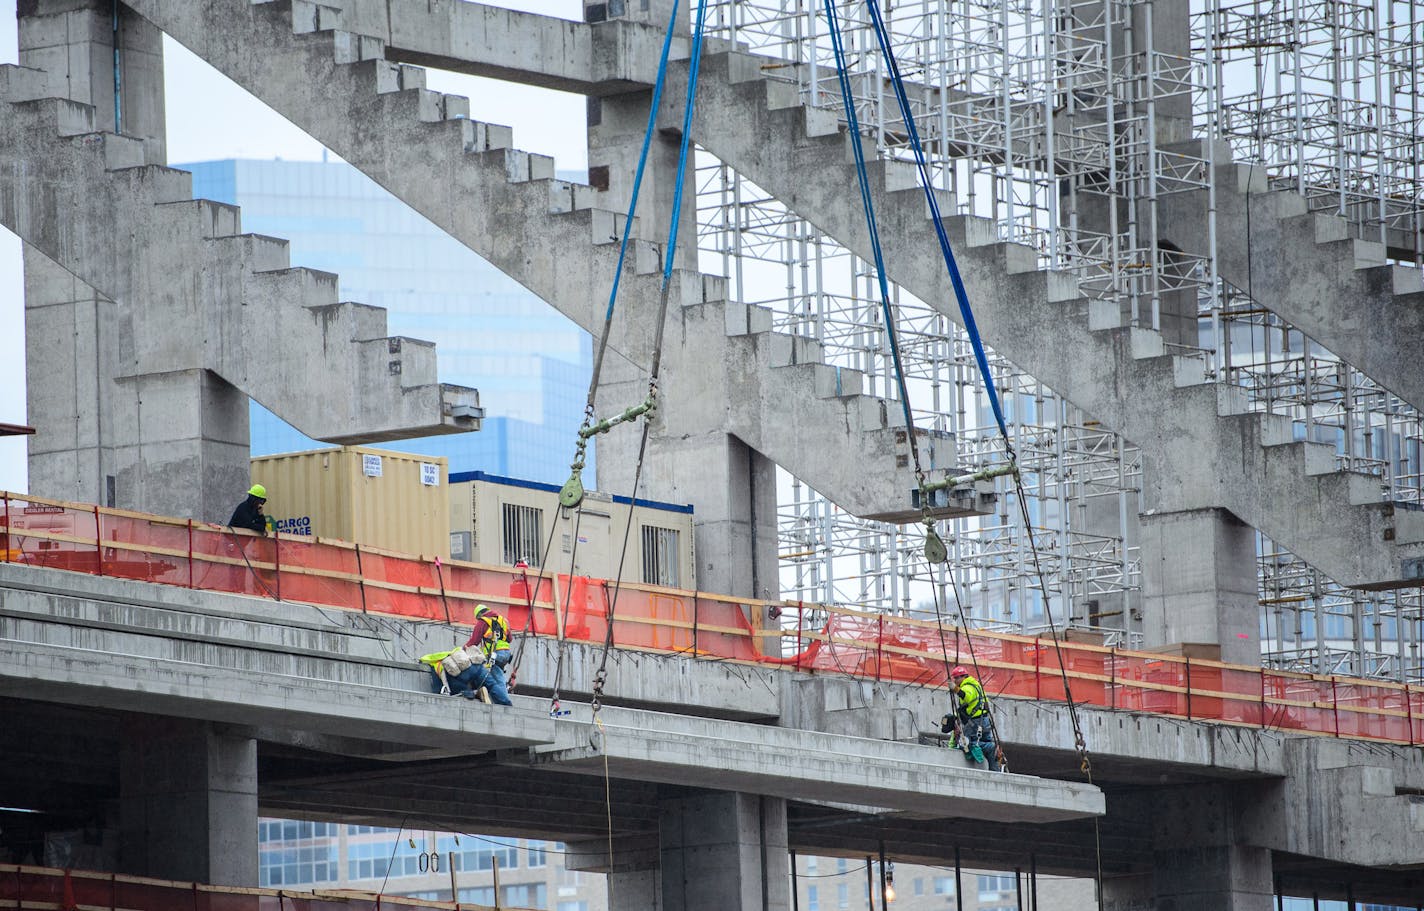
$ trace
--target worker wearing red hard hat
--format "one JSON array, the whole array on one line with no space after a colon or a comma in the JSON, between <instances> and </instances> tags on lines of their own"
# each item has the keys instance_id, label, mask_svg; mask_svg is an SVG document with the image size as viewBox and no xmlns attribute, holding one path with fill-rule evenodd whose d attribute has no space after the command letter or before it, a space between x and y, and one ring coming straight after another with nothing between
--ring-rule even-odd
<instances>
[{"instance_id":1,"label":"worker wearing red hard hat","mask_svg":"<svg viewBox=\"0 0 1424 911\"><path fill-rule=\"evenodd\" d=\"M980 763L995 755L995 745L987 700L981 683L963 666L955 666L950 673L950 689L955 701L954 717L946 713L941 722L941 732L946 733L954 732L953 746L964 748L975 763Z\"/></svg>"}]
</instances>

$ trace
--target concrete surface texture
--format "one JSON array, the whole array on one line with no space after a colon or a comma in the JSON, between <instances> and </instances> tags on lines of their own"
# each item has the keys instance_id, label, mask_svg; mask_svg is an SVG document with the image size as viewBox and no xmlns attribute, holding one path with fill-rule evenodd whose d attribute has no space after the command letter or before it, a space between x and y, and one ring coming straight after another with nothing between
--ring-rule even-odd
<instances>
[{"instance_id":1,"label":"concrete surface texture","mask_svg":"<svg viewBox=\"0 0 1424 911\"><path fill-rule=\"evenodd\" d=\"M448 63L462 53L507 40L527 50L519 67L496 52L503 75L538 82L558 81L575 60L649 48L648 24L601 22L593 33L622 31L625 40L589 37L568 23L522 15L414 12L406 28L364 3L182 5L146 0L135 7L269 103L393 189L404 199L586 327L596 328L602 303L584 292L611 266L611 243L571 261L571 253L619 232L618 196L546 181L548 166L505 150L499 129L463 120L461 100L422 90L418 68L384 60L388 53ZM1121 325L1119 315L1096 311L1067 275L1040 271L1030 248L999 242L988 220L956 216L946 220L989 344L1101 421L1143 447L1148 466L1147 508L1159 513L1224 508L1344 584L1371 588L1407 584L1403 561L1424 551L1424 518L1382 504L1377 481L1365 475L1334 471L1333 450L1322 444L1295 441L1284 417L1246 413L1242 397L1207 381L1188 360L1166 353L1160 333ZM863 222L841 189L851 178L844 136L832 111L805 108L762 74L761 60L715 44L706 60L694 131L700 142L856 252L869 255ZM807 365L821 395L833 380L808 339L782 345L737 370L739 396L708 396L698 351L717 364L729 362L725 337L695 335L675 305L672 318L688 359L669 359L654 450L709 426L697 404L717 401L730 412L720 426L858 515L889 515L894 508L866 500L867 472L806 454L829 451L819 435L829 426L874 430L894 423L893 409L881 419L788 406L805 396L767 384L777 365ZM900 284L955 317L946 278L924 222L925 207L903 163L879 162L875 189L883 234L895 238L886 267ZM614 321L612 346L637 363L646 363L657 280L628 281L627 322ZM661 467L648 478L668 497L721 503L723 486L689 487L675 467ZM255 30L268 54L284 54L284 66L257 67L236 48L211 39L229 29ZM745 523L708 515L708 544L750 533ZM459 134L452 156L429 155L425 139L441 131ZM681 124L680 103L671 93L661 122L670 130ZM1343 275L1339 257L1322 254L1303 263ZM323 75L293 84L274 75L286 68ZM647 65L627 61L613 70L646 81ZM844 441L863 452L895 453L895 442L868 445ZM757 320L736 318L743 340L754 340ZM479 204L451 207L449 185ZM842 373L834 378L840 393L860 388ZM656 262L656 243L651 241L639 261ZM703 279L703 303L725 301L725 288L708 298ZM794 443L768 430L794 428ZM548 218L551 206L580 218ZM903 477L876 490L905 490ZM1170 600L1181 593L1158 587L1157 596ZM564 280L573 268L591 282ZM358 128L369 122L390 123L384 130ZM588 238L571 222L592 224ZM510 224L527 226L528 235L508 231ZM761 404L751 415L735 406ZM509 165L480 168L480 160Z\"/></svg>"},{"instance_id":2,"label":"concrete surface texture","mask_svg":"<svg viewBox=\"0 0 1424 911\"><path fill-rule=\"evenodd\" d=\"M13 723L0 742L6 757L0 795L27 785L25 800L73 814L112 796L125 811L109 820L135 844L130 871L236 882L246 876L248 855L232 846L242 827L214 823L208 840L196 820L185 849L134 836L144 818L179 806L195 820L281 815L469 831L468 808L492 775L503 783L502 814L480 820L490 833L554 839L578 845L583 869L629 873L660 870L664 902L671 870L707 853L732 852L716 863L754 894L783 882L784 850L863 857L884 848L895 861L944 865L959 852L965 866L1091 877L1100 861L1115 897L1200 895L1213 907L1251 907L1263 881L1269 898L1275 874L1328 890L1348 881L1358 894L1399 898L1421 885L1416 859L1424 855L1424 757L1419 750L1084 708L1078 711L1093 763L1093 786L1080 773L1069 716L1061 704L998 699L995 718L1015 775L965 767L961 754L935 747L946 696L939 690L628 652L610 653L602 712L595 725L587 702L602 655L597 647L522 639L515 706L508 710L432 693L415 657L465 635L444 625L0 564L0 696ZM86 728L88 762L47 768L37 781L25 756L45 743L36 728L58 712ZM183 743L184 763L159 764L152 744ZM713 820L734 821L753 840L717 838ZM695 825L693 809L710 800L726 807ZM549 717L555 682L569 715ZM1237 885L1200 875L1204 869L1231 871ZM616 842L612 861L606 851L610 823ZM677 838L704 839L695 852Z\"/></svg>"},{"instance_id":3,"label":"concrete surface texture","mask_svg":"<svg viewBox=\"0 0 1424 911\"><path fill-rule=\"evenodd\" d=\"M775 594L774 465L780 465L854 515L903 519L913 481L900 408L867 394L861 373L827 365L820 342L773 331L771 310L735 299L724 279L679 267L664 292L659 267L672 190L668 157L683 117L675 91L659 112L650 216L625 224L628 170L659 41L657 4L587 24L428 0L136 0L118 9L126 70L118 100L105 66L113 59L114 5L93 0L36 0L22 5L21 67L0 68L0 219L25 240L36 492L222 521L245 472L245 397L254 397L313 436L345 443L476 427L476 393L439 385L428 345L386 336L381 312L339 300L335 276L289 267L282 240L242 234L237 210L192 198L186 174L164 167L161 31L173 37L592 333L603 336L604 289L625 233L632 238L600 401L632 404L644 396L659 330L667 342L645 478L650 496L697 505L700 584L729 593ZM150 754L124 747L127 830L202 791L192 815L341 811L354 818L393 819L399 804L436 825L455 823L464 793L453 779L496 769L525 788L514 825L571 839L605 831L599 775L617 777L619 832L650 840L639 891L676 908L670 870L733 869L717 907L785 907L782 845L870 854L883 842L907 859L941 858L959 843L950 815L976 819L974 849L987 865L1020 862L1027 847L1042 868L1083 874L1101 845L1113 907L1264 908L1282 872L1398 899L1422 893L1419 752L1082 710L1103 790L1081 782L1066 711L1026 702L1002 705L1006 744L1034 779L953 768L919 739L941 696L900 688L623 655L602 729L581 714L553 720L533 696L503 714L430 696L410 658L451 631L313 615L296 608L144 589L32 577L7 581L0 666L11 702L38 698L94 711L96 724L131 715L190 719L170 736L205 748L208 760L165 777ZM1249 412L1240 390L1208 381L1199 363L1168 352L1191 333L1177 300L1161 332L1128 325L1119 309L1086 296L1073 276L1040 268L1035 248L1001 241L991 220L956 214L944 220L988 344L1143 451L1144 620L1150 642L1214 641L1230 660L1256 655L1254 529L1346 586L1384 588L1414 584L1405 562L1424 555L1424 514L1383 503L1377 477L1336 470L1333 446L1295 440L1289 417ZM1223 275L1262 288L1266 302L1418 404L1418 279L1287 194L1259 194L1259 176L1206 147L1214 165L1238 178L1219 201ZM851 186L850 138L833 110L803 106L794 89L766 78L766 60L714 41L705 55L693 139L861 257L871 252ZM509 128L470 121L465 99L426 90L422 63L588 93L595 188L553 179L553 160L512 149ZM921 194L903 163L873 159L870 176L892 279L958 320ZM527 689L587 692L595 657L531 648ZM225 865L222 826L167 873L242 880L246 861ZM1202 198L1172 199L1174 241L1188 251L1203 242ZM627 434L603 448L604 481L631 485L634 444ZM672 837L685 820L711 813L738 823L695 844ZM955 439L926 433L920 445L936 472L954 469ZM972 489L956 508L963 515L992 509L992 493ZM1189 144L1181 118L1164 109L1161 140ZM1165 8L1156 26L1165 40L1184 38Z\"/></svg>"},{"instance_id":4,"label":"concrete surface texture","mask_svg":"<svg viewBox=\"0 0 1424 911\"><path fill-rule=\"evenodd\" d=\"M124 81L125 91L146 104L127 103L123 134L114 133L113 81L108 70L94 72L87 55L102 54L109 13L92 4L43 4L21 22L22 59L54 69L8 68L3 222L26 241L30 413L42 428L31 450L33 487L57 495L222 522L247 474L246 400L253 397L316 438L334 442L368 442L478 429L478 392L436 382L433 346L411 339L386 337L384 311L339 300L336 276L289 267L285 240L243 234L236 208L191 198L190 176L162 166L162 80L160 35L151 25L127 13L122 39L145 51ZM86 365L82 370L55 370L59 362Z\"/></svg>"}]
</instances>

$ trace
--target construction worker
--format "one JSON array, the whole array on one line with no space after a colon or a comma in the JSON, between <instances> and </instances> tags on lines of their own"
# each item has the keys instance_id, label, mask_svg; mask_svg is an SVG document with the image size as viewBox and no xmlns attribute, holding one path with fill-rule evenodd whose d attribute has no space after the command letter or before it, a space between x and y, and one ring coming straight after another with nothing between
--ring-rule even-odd
<instances>
[{"instance_id":1,"label":"construction worker","mask_svg":"<svg viewBox=\"0 0 1424 911\"><path fill-rule=\"evenodd\" d=\"M445 695L459 694L471 700L478 698L479 690L487 684L488 673L479 654L473 657L462 647L451 650L422 655L418 660L427 667L432 677L432 691Z\"/></svg>"},{"instance_id":2,"label":"construction worker","mask_svg":"<svg viewBox=\"0 0 1424 911\"><path fill-rule=\"evenodd\" d=\"M946 733L954 732L951 747L967 745L970 758L976 763L984 762L987 756L994 756L996 752L988 706L982 685L964 666L957 666L952 669L950 689L955 701L955 716L945 715L941 722L941 732Z\"/></svg>"},{"instance_id":3,"label":"construction worker","mask_svg":"<svg viewBox=\"0 0 1424 911\"><path fill-rule=\"evenodd\" d=\"M263 535L267 534L267 522L262 510L268 494L262 484L253 484L247 492L247 496L235 509L228 523L229 527L247 529Z\"/></svg>"},{"instance_id":4,"label":"construction worker","mask_svg":"<svg viewBox=\"0 0 1424 911\"><path fill-rule=\"evenodd\" d=\"M475 610L472 632L464 647L472 655L482 655L486 676L484 684L494 702L503 705L513 705L508 695L506 668L512 660L509 625L506 619L484 604L478 604Z\"/></svg>"}]
</instances>

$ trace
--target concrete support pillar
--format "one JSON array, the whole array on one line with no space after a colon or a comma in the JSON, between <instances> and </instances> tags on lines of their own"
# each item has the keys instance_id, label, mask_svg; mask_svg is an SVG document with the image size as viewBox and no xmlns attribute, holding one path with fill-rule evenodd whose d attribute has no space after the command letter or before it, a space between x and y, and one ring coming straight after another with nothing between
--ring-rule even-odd
<instances>
[{"instance_id":1,"label":"concrete support pillar","mask_svg":"<svg viewBox=\"0 0 1424 911\"><path fill-rule=\"evenodd\" d=\"M25 332L27 351L27 412L37 431L29 441L29 490L40 495L118 507L114 447L133 435L136 410L126 394L112 379L116 372L120 334L120 307L27 245L23 253L25 288Z\"/></svg>"},{"instance_id":2,"label":"concrete support pillar","mask_svg":"<svg viewBox=\"0 0 1424 911\"><path fill-rule=\"evenodd\" d=\"M1141 515L1140 532L1143 581L1143 629L1148 647L1179 643L1220 644L1222 661L1255 666L1261 658L1254 532L1222 508Z\"/></svg>"},{"instance_id":3,"label":"concrete support pillar","mask_svg":"<svg viewBox=\"0 0 1424 911\"><path fill-rule=\"evenodd\" d=\"M257 780L256 741L208 722L139 716L125 724L120 756L120 871L175 880L242 886L258 885L257 831Z\"/></svg>"},{"instance_id":4,"label":"concrete support pillar","mask_svg":"<svg viewBox=\"0 0 1424 911\"><path fill-rule=\"evenodd\" d=\"M666 375L658 410L653 414L638 496L679 504L694 503L694 552L697 589L742 597L774 600L780 594L777 559L775 464L734 436L716 428L725 420L724 405L708 396L700 383ZM641 426L630 423L598 437L598 488L617 495L630 495L637 463ZM613 354L604 363L598 398L599 414L611 414L642 400L647 391L647 375Z\"/></svg>"},{"instance_id":5,"label":"concrete support pillar","mask_svg":"<svg viewBox=\"0 0 1424 911\"><path fill-rule=\"evenodd\" d=\"M1273 906L1274 886L1271 850L1252 844L1238 817L1237 799L1231 785L1196 785L1166 788L1123 799L1133 805L1121 808L1152 821L1153 872L1139 876L1104 880L1104 906L1107 911L1184 911L1208 908L1224 911L1269 911Z\"/></svg>"},{"instance_id":6,"label":"concrete support pillar","mask_svg":"<svg viewBox=\"0 0 1424 911\"><path fill-rule=\"evenodd\" d=\"M146 161L155 164L166 164L165 100L163 78L162 32L122 4L109 0L33 0L19 5L19 42L20 64L48 72L51 94L94 106L96 127L102 131L119 133L144 140Z\"/></svg>"},{"instance_id":7,"label":"concrete support pillar","mask_svg":"<svg viewBox=\"0 0 1424 911\"><path fill-rule=\"evenodd\" d=\"M775 494L775 464L736 438L716 430L683 437L664 433L656 424L644 457L642 496L671 503L694 503L694 551L698 590L749 598L776 599L780 593L776 559ZM637 461L637 428L599 440L599 486L609 493L628 495Z\"/></svg>"},{"instance_id":8,"label":"concrete support pillar","mask_svg":"<svg viewBox=\"0 0 1424 911\"><path fill-rule=\"evenodd\" d=\"M659 869L654 868L627 872L607 873L608 911L664 911L661 896L662 881Z\"/></svg>"},{"instance_id":9,"label":"concrete support pillar","mask_svg":"<svg viewBox=\"0 0 1424 911\"><path fill-rule=\"evenodd\" d=\"M619 95L588 98L587 121L589 180L592 186L608 190L623 212L630 198L647 127L652 91L641 91ZM653 137L639 195L636 236L661 244L666 242L673 209L680 135L658 132ZM586 22L595 24L615 19L648 23L664 28L671 10L671 0L602 0L584 4ZM679 225L677 267L693 270L697 269L695 186L691 148L683 183L682 214ZM674 34L684 38L690 37L690 21L687 15L679 15ZM664 88L664 104L671 93L685 92L685 86L667 84ZM674 45L673 56L686 44Z\"/></svg>"},{"instance_id":10,"label":"concrete support pillar","mask_svg":"<svg viewBox=\"0 0 1424 911\"><path fill-rule=\"evenodd\" d=\"M692 796L667 799L662 805L659 823L662 911L789 911L791 904L789 884L789 856L785 800L746 794L711 792Z\"/></svg>"},{"instance_id":11,"label":"concrete support pillar","mask_svg":"<svg viewBox=\"0 0 1424 911\"><path fill-rule=\"evenodd\" d=\"M135 343L130 308L107 299L28 246L24 255L25 269L28 415L36 430L29 451L30 490L38 495L223 523L249 483L248 397L210 371L194 369L138 374L130 369Z\"/></svg>"}]
</instances>

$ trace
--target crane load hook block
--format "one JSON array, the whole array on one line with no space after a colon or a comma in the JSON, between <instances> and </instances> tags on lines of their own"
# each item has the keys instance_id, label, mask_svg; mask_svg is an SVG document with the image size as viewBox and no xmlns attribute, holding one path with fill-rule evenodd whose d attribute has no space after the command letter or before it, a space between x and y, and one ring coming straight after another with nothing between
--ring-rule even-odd
<instances>
[{"instance_id":1,"label":"crane load hook block","mask_svg":"<svg viewBox=\"0 0 1424 911\"><path fill-rule=\"evenodd\" d=\"M578 506L584 497L584 488L581 482L581 471L576 468L561 489L559 495L560 506L564 508L574 508Z\"/></svg>"},{"instance_id":2,"label":"crane load hook block","mask_svg":"<svg viewBox=\"0 0 1424 911\"><path fill-rule=\"evenodd\" d=\"M942 564L947 562L948 555L946 546L933 527L927 527L924 548L924 553L926 561L931 564Z\"/></svg>"}]
</instances>

